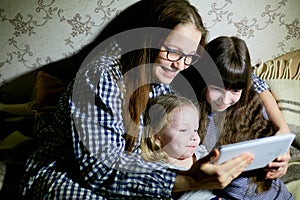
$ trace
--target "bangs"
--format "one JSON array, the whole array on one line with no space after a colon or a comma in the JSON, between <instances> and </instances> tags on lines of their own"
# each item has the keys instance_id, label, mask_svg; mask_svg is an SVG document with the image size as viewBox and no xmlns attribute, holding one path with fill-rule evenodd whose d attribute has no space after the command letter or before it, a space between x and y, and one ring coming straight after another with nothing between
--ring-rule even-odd
<instances>
[{"instance_id":1,"label":"bangs","mask_svg":"<svg viewBox=\"0 0 300 200\"><path fill-rule=\"evenodd\" d=\"M244 68L239 65L235 65L231 63L230 62L230 67L225 67L221 68L219 73L220 73L222 81L223 82L217 81L210 84L212 84L225 89L230 90L241 90L246 88L248 84L249 76L247 72Z\"/></svg>"},{"instance_id":2,"label":"bangs","mask_svg":"<svg viewBox=\"0 0 300 200\"><path fill-rule=\"evenodd\" d=\"M224 72L222 77L225 89L230 90L241 90L246 88L248 84L248 78L246 73L238 73L237 71L231 72L229 70L225 76Z\"/></svg>"},{"instance_id":3,"label":"bangs","mask_svg":"<svg viewBox=\"0 0 300 200\"><path fill-rule=\"evenodd\" d=\"M234 37L227 37L219 37L209 42L205 48L212 59L215 63L216 66L213 73L209 76L213 76L213 85L229 90L236 90L247 89L251 87L251 77L252 71L248 49L244 41L238 38ZM219 76L220 81L218 82L215 77Z\"/></svg>"},{"instance_id":4,"label":"bangs","mask_svg":"<svg viewBox=\"0 0 300 200\"><path fill-rule=\"evenodd\" d=\"M221 69L221 74L225 89L232 90L241 90L246 88L248 84L248 80L249 78L247 69L245 69L244 65L239 64L233 61L229 62L231 63L226 63L230 66L226 67L224 67L222 71Z\"/></svg>"}]
</instances>

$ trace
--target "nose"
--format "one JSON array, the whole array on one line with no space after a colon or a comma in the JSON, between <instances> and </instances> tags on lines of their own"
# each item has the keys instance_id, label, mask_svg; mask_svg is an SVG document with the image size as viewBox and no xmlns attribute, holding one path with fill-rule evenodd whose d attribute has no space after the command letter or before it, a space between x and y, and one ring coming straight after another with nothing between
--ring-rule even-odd
<instances>
[{"instance_id":1,"label":"nose","mask_svg":"<svg viewBox=\"0 0 300 200\"><path fill-rule=\"evenodd\" d=\"M226 105L230 103L231 103L231 97L230 93L231 95L230 91L226 91L226 89L223 93L222 97L221 98L222 103Z\"/></svg>"},{"instance_id":2,"label":"nose","mask_svg":"<svg viewBox=\"0 0 300 200\"><path fill-rule=\"evenodd\" d=\"M185 57L182 57L181 59L173 63L173 65L177 70L181 71L187 68L189 66L185 65L184 61Z\"/></svg>"},{"instance_id":3,"label":"nose","mask_svg":"<svg viewBox=\"0 0 300 200\"><path fill-rule=\"evenodd\" d=\"M190 138L191 141L195 141L198 136L198 133L193 131L192 132Z\"/></svg>"}]
</instances>

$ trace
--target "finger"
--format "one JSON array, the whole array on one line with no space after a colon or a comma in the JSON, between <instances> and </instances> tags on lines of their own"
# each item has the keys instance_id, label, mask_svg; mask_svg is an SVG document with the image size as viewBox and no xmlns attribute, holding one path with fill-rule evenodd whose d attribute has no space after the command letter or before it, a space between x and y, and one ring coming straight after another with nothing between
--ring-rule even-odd
<instances>
[{"instance_id":1,"label":"finger","mask_svg":"<svg viewBox=\"0 0 300 200\"><path fill-rule=\"evenodd\" d=\"M283 167L279 167L277 170L277 174L278 172L281 177L283 175L286 174L287 170L287 167L285 166Z\"/></svg>"},{"instance_id":2,"label":"finger","mask_svg":"<svg viewBox=\"0 0 300 200\"><path fill-rule=\"evenodd\" d=\"M210 162L214 162L218 159L220 155L220 151L217 149L213 149L210 153L211 158L210 156Z\"/></svg>"},{"instance_id":3,"label":"finger","mask_svg":"<svg viewBox=\"0 0 300 200\"><path fill-rule=\"evenodd\" d=\"M219 150L217 149L212 150L209 154L209 155L206 156L202 158L201 159L201 163L213 163L219 158L220 154Z\"/></svg>"},{"instance_id":4,"label":"finger","mask_svg":"<svg viewBox=\"0 0 300 200\"><path fill-rule=\"evenodd\" d=\"M281 155L276 158L273 162L288 162L291 158L290 153L286 153L286 154Z\"/></svg>"},{"instance_id":5,"label":"finger","mask_svg":"<svg viewBox=\"0 0 300 200\"><path fill-rule=\"evenodd\" d=\"M239 156L238 156L231 160L225 163L226 166L227 164L227 168L229 175L235 178L242 173L243 170L252 162L254 158L253 155L246 153L248 154L243 154Z\"/></svg>"},{"instance_id":6,"label":"finger","mask_svg":"<svg viewBox=\"0 0 300 200\"><path fill-rule=\"evenodd\" d=\"M273 163L269 163L265 168L266 171L273 171L279 169L277 168L282 168L287 167L288 164L285 162L271 162Z\"/></svg>"},{"instance_id":7,"label":"finger","mask_svg":"<svg viewBox=\"0 0 300 200\"><path fill-rule=\"evenodd\" d=\"M266 177L268 179L273 179L278 178L286 174L287 168L285 167L281 167L276 170L270 171L267 172Z\"/></svg>"}]
</instances>

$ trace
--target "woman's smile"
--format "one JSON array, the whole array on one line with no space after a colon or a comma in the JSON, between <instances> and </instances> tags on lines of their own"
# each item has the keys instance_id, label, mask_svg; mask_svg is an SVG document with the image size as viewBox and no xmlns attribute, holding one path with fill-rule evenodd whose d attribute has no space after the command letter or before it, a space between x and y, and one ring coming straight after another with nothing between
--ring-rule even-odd
<instances>
[{"instance_id":1,"label":"woman's smile","mask_svg":"<svg viewBox=\"0 0 300 200\"><path fill-rule=\"evenodd\" d=\"M178 71L178 70L174 68L172 69L170 69L162 65L159 66L162 68L163 72L164 71L168 74L172 76L173 77L175 77L177 75Z\"/></svg>"}]
</instances>

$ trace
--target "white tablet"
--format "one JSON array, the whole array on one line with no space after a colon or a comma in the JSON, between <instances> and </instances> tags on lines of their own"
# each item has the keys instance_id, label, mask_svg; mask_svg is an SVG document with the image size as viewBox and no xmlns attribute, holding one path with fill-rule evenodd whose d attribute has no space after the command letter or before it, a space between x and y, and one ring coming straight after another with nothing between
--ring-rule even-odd
<instances>
[{"instance_id":1,"label":"white tablet","mask_svg":"<svg viewBox=\"0 0 300 200\"><path fill-rule=\"evenodd\" d=\"M247 152L252 153L255 157L253 161L244 171L246 171L264 167L271 162L277 157L287 152L291 145L296 135L290 132L289 134L283 134L252 140L231 144L225 145L220 147L220 156L216 163L216 164L220 164L233 158L243 153Z\"/></svg>"}]
</instances>

